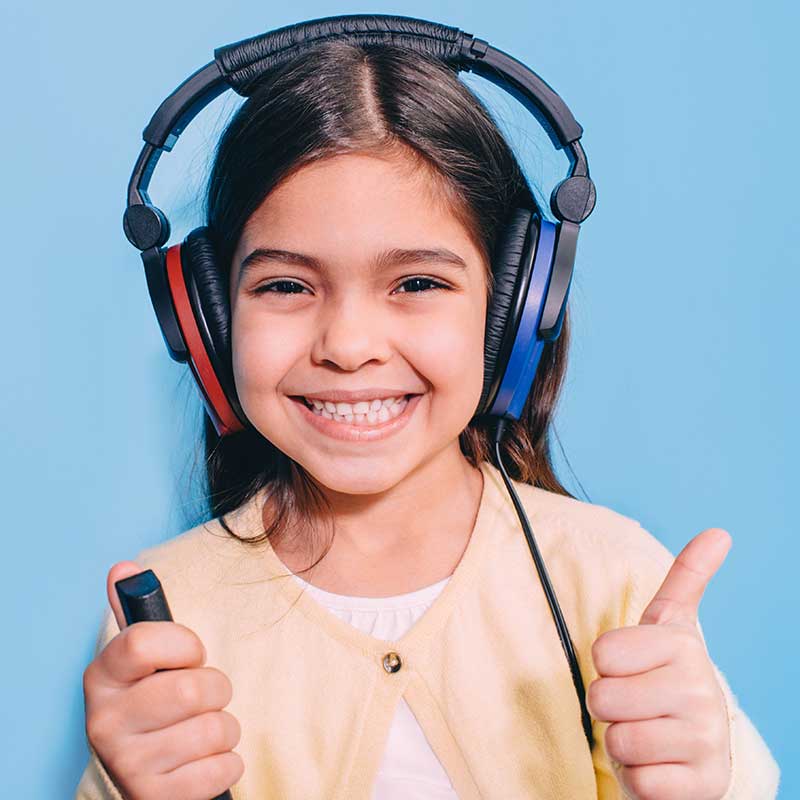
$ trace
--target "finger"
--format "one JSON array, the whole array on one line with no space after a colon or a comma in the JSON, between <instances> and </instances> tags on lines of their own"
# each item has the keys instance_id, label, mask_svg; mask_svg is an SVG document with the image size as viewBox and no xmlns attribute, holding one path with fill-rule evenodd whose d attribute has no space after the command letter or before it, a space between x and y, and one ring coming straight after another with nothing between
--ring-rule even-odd
<instances>
[{"instance_id":1,"label":"finger","mask_svg":"<svg viewBox=\"0 0 800 800\"><path fill-rule=\"evenodd\" d=\"M98 658L98 666L103 672L103 680L111 685L125 686L161 670L202 666L206 659L206 649L196 633L184 625L170 621L141 621L127 627L112 639Z\"/></svg>"},{"instance_id":2,"label":"finger","mask_svg":"<svg viewBox=\"0 0 800 800\"><path fill-rule=\"evenodd\" d=\"M122 631L127 625L115 586L116 582L144 571L144 568L132 561L122 561L114 564L110 569L107 576L107 594L109 603L113 611L119 630Z\"/></svg>"},{"instance_id":3,"label":"finger","mask_svg":"<svg viewBox=\"0 0 800 800\"><path fill-rule=\"evenodd\" d=\"M594 641L591 651L593 662L600 677L620 677L644 673L669 664L686 663L695 657L706 658L706 651L699 632L681 626L639 625L615 629L605 632Z\"/></svg>"},{"instance_id":4,"label":"finger","mask_svg":"<svg viewBox=\"0 0 800 800\"><path fill-rule=\"evenodd\" d=\"M732 544L730 534L719 528L709 528L700 533L689 542L678 555L660 587L642 615L640 624L658 624L683 623L696 624L700 601L708 583L724 561Z\"/></svg>"},{"instance_id":5,"label":"finger","mask_svg":"<svg viewBox=\"0 0 800 800\"><path fill-rule=\"evenodd\" d=\"M187 800L203 800L210 796L216 797L239 781L245 770L243 759L236 751L229 751L193 761L163 775L160 785L164 787L163 796L187 798ZM192 794L193 787L202 787L202 795Z\"/></svg>"},{"instance_id":6,"label":"finger","mask_svg":"<svg viewBox=\"0 0 800 800\"><path fill-rule=\"evenodd\" d=\"M143 733L166 728L195 715L223 709L232 700L232 684L224 673L212 666L161 671L145 677L134 685L126 694L123 712L130 729L134 732Z\"/></svg>"},{"instance_id":7,"label":"finger","mask_svg":"<svg viewBox=\"0 0 800 800\"><path fill-rule=\"evenodd\" d=\"M664 666L646 673L625 677L606 677L596 679L590 683L586 697L587 708L594 719L600 721L612 722L650 719L666 715L679 716L686 714L690 696L685 690L682 684L684 680L679 670L671 666Z\"/></svg>"},{"instance_id":8,"label":"finger","mask_svg":"<svg viewBox=\"0 0 800 800\"><path fill-rule=\"evenodd\" d=\"M168 772L190 762L212 755L232 750L240 741L241 727L237 719L229 712L217 710L203 713L178 722L168 727L138 738L136 746L141 762L147 765L149 770L159 773Z\"/></svg>"},{"instance_id":9,"label":"finger","mask_svg":"<svg viewBox=\"0 0 800 800\"><path fill-rule=\"evenodd\" d=\"M682 719L665 716L660 718L623 722L614 722L606 729L605 736L606 750L610 757L622 765L636 765L657 764L666 762L690 763L708 755L708 747L702 736L697 733L697 726L693 726Z\"/></svg>"},{"instance_id":10,"label":"finger","mask_svg":"<svg viewBox=\"0 0 800 800\"><path fill-rule=\"evenodd\" d=\"M696 769L693 765L681 763L658 763L660 764L637 766L621 766L618 771L619 777L627 791L635 797L657 797L666 800L684 800L688 798L697 797L700 790L696 773Z\"/></svg>"}]
</instances>

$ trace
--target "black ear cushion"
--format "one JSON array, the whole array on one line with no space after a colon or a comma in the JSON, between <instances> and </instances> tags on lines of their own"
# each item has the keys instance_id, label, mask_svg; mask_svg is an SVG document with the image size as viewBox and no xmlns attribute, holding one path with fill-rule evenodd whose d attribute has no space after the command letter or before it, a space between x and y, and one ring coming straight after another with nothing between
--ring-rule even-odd
<instances>
[{"instance_id":1,"label":"black ear cushion","mask_svg":"<svg viewBox=\"0 0 800 800\"><path fill-rule=\"evenodd\" d=\"M192 303L197 302L203 319L197 314L198 326L209 350L209 355L227 396L238 405L232 371L230 323L230 307L227 282L221 273L216 259L215 250L209 228L204 226L195 229L188 234L184 242L182 252L182 262ZM189 276L193 279L196 297L192 297Z\"/></svg>"},{"instance_id":2,"label":"black ear cushion","mask_svg":"<svg viewBox=\"0 0 800 800\"><path fill-rule=\"evenodd\" d=\"M484 351L484 374L483 389L477 413L488 413L489 408L485 406L494 399L490 396L496 392L495 383L500 381L505 366L498 363L506 332L506 328L512 308L527 236L532 214L531 209L515 208L511 213L497 244L492 266L495 284L492 299L487 310Z\"/></svg>"}]
</instances>

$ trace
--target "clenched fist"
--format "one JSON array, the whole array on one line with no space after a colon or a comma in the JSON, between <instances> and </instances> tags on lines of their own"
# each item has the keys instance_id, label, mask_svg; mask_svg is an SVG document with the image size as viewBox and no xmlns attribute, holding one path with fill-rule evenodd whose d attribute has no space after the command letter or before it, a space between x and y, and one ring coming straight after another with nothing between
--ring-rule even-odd
<instances>
[{"instance_id":1,"label":"clenched fist","mask_svg":"<svg viewBox=\"0 0 800 800\"><path fill-rule=\"evenodd\" d=\"M83 677L87 738L126 800L161 800L180 797L184 800L209 800L233 785L244 774L243 760L231 749L240 741L241 729L234 715L222 710L232 699L232 686L227 676L215 667L204 667L207 652L197 634L182 624L165 621L143 621L127 626L114 586L115 582L142 571L134 562L120 562L111 567L107 579L108 598L120 631L85 669Z\"/></svg>"}]
</instances>

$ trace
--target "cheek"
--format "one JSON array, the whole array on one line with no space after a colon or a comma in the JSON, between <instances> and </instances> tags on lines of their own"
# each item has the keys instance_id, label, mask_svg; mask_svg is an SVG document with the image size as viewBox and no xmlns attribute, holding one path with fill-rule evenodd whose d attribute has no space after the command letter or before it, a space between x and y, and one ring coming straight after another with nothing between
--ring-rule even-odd
<instances>
[{"instance_id":1,"label":"cheek","mask_svg":"<svg viewBox=\"0 0 800 800\"><path fill-rule=\"evenodd\" d=\"M482 386L483 376L483 347L485 319L479 309L471 309L447 319L439 320L430 330L426 329L408 340L406 353L409 361L432 385L434 396L446 401L451 408L462 410L467 408L471 411L477 403Z\"/></svg>"},{"instance_id":2,"label":"cheek","mask_svg":"<svg viewBox=\"0 0 800 800\"><path fill-rule=\"evenodd\" d=\"M246 404L248 397L263 396L274 392L281 379L304 352L305 343L301 332L292 330L285 326L278 328L264 316L242 314L234 317L231 332L234 376L240 400Z\"/></svg>"}]
</instances>

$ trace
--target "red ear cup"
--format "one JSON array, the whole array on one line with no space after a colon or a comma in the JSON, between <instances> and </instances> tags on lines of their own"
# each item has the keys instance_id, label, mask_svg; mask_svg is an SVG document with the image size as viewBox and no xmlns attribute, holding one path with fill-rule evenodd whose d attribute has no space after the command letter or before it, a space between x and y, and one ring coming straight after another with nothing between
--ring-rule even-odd
<instances>
[{"instance_id":1,"label":"red ear cup","mask_svg":"<svg viewBox=\"0 0 800 800\"><path fill-rule=\"evenodd\" d=\"M235 394L232 377L227 374L222 362L226 355L216 351L207 320L203 313L203 302L198 293L198 284L193 273L197 263L192 261L188 236L183 243L169 247L165 255L166 272L171 296L179 325L189 354L188 363L202 397L207 412L219 436L224 436L243 430L245 418ZM199 234L196 229L189 236Z\"/></svg>"}]
</instances>

